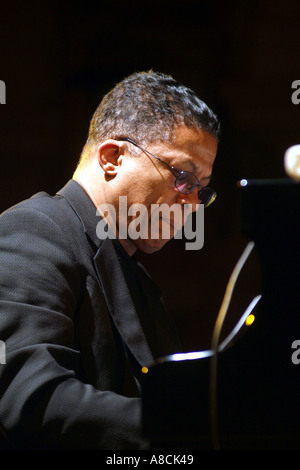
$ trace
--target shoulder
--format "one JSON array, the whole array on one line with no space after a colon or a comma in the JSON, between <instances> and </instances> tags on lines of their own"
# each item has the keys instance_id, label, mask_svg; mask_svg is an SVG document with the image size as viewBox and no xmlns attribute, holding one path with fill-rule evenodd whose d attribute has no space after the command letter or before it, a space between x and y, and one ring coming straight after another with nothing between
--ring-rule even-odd
<instances>
[{"instance_id":1,"label":"shoulder","mask_svg":"<svg viewBox=\"0 0 300 470\"><path fill-rule=\"evenodd\" d=\"M38 229L42 230L44 226L57 226L57 229L63 231L68 230L71 236L72 232L70 228L74 225L80 227L81 223L80 218L72 208L66 199L60 194L51 195L43 191L35 194L31 197L18 203L4 211L0 216L0 226L3 230L6 225L12 228L17 228L21 223L24 229L28 228L32 231L34 229Z\"/></svg>"},{"instance_id":2,"label":"shoulder","mask_svg":"<svg viewBox=\"0 0 300 470\"><path fill-rule=\"evenodd\" d=\"M45 250L52 249L56 246L60 246L62 249L67 250L70 254L76 252L75 245L84 243L83 232L81 225L80 220L64 198L58 195L52 196L44 192L41 192L11 207L1 214L0 219L0 245L1 251L5 246L18 247L24 249L29 246L34 250L39 251L39 247ZM76 244L73 243L76 237Z\"/></svg>"},{"instance_id":3,"label":"shoulder","mask_svg":"<svg viewBox=\"0 0 300 470\"><path fill-rule=\"evenodd\" d=\"M3 212L0 217L1 222L5 219L16 220L23 215L27 213L31 213L38 217L42 218L47 217L58 223L66 217L74 217L73 211L71 211L69 206L62 196L56 195L51 195L45 192L39 192L31 197L16 204Z\"/></svg>"}]
</instances>

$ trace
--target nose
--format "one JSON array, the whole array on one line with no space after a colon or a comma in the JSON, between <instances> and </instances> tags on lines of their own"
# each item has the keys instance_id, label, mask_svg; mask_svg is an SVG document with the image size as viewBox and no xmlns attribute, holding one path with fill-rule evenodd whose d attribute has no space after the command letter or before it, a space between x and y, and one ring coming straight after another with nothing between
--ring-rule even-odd
<instances>
[{"instance_id":1,"label":"nose","mask_svg":"<svg viewBox=\"0 0 300 470\"><path fill-rule=\"evenodd\" d=\"M198 187L196 187L190 194L186 195L187 194L178 193L177 200L176 202L182 205L184 205L189 204L191 207L191 212L196 212L198 208L199 203L198 192Z\"/></svg>"}]
</instances>

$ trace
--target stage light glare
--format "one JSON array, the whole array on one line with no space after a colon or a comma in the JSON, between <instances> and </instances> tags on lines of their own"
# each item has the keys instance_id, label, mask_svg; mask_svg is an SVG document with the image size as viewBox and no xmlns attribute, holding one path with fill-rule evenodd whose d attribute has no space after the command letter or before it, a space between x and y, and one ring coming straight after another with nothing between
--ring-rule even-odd
<instances>
[{"instance_id":1,"label":"stage light glare","mask_svg":"<svg viewBox=\"0 0 300 470\"><path fill-rule=\"evenodd\" d=\"M246 318L245 324L248 326L252 325L255 320L255 316L253 314L249 314L251 315L248 315L247 320Z\"/></svg>"}]
</instances>

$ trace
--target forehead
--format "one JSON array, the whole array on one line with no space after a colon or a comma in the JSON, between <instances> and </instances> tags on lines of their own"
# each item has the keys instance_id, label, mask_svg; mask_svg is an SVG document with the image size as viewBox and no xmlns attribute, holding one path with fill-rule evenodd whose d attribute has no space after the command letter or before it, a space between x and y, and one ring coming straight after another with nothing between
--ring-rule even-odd
<instances>
[{"instance_id":1,"label":"forehead","mask_svg":"<svg viewBox=\"0 0 300 470\"><path fill-rule=\"evenodd\" d=\"M165 158L175 167L196 173L202 173L203 167L212 167L216 156L218 144L216 138L212 135L200 129L196 130L181 126L177 128L174 139L172 143L164 143L154 144L152 148L154 153L156 152L161 158ZM183 169L179 167L183 165Z\"/></svg>"}]
</instances>

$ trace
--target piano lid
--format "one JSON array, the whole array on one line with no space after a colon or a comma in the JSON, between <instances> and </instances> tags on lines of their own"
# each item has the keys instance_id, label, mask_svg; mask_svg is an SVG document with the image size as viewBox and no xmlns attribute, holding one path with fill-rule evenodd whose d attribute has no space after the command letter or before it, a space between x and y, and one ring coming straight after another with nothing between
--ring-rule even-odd
<instances>
[{"instance_id":1,"label":"piano lid","mask_svg":"<svg viewBox=\"0 0 300 470\"><path fill-rule=\"evenodd\" d=\"M273 179L269 180L240 180L237 185L241 204L241 231L245 238L254 241L260 264L262 282L255 322L241 334L243 330L240 321L219 347L217 386L217 403L219 432L221 448L234 449L300 449L299 412L300 382L299 378L300 366L292 361L294 340L300 340L300 195L300 184L288 179ZM152 448L173 449L212 449L212 424L210 412L211 368L212 350L166 356L150 366L142 387L143 427L145 436L149 438Z\"/></svg>"}]
</instances>

